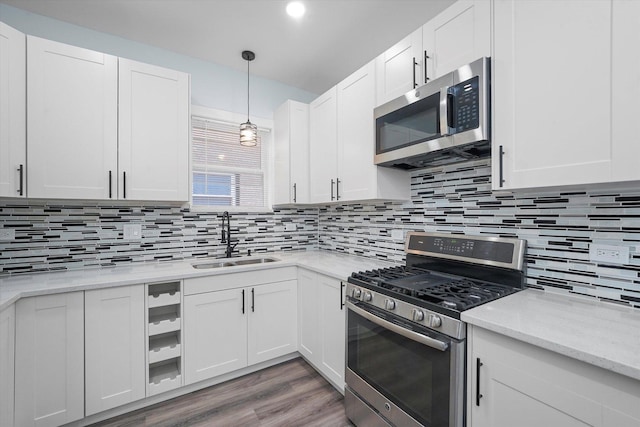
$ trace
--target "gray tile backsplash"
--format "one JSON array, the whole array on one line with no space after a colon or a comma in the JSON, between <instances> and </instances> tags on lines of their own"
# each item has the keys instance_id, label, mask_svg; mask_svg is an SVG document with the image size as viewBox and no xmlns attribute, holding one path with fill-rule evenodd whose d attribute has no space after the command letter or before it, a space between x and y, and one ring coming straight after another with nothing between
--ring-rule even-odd
<instances>
[{"instance_id":1,"label":"gray tile backsplash","mask_svg":"<svg viewBox=\"0 0 640 427\"><path fill-rule=\"evenodd\" d=\"M232 229L241 253L318 248L333 251L398 261L404 261L403 241L392 237L392 230L420 230L518 237L528 240L527 267L527 285L557 292L571 292L640 308L640 191L575 191L505 194L492 193L490 189L490 160L480 160L412 172L412 199L408 202L374 202L279 210L269 213L232 213ZM223 255L225 246L220 243L220 214L202 213L172 205L138 206L127 204L84 204L55 201L18 201L6 199L0 201L0 227L15 229L15 241L0 243L0 275L156 261ZM631 250L628 264L618 266L589 262L589 243L627 246ZM123 224L141 223L143 238L139 240L123 240ZM296 231L284 231L287 223L296 223Z\"/></svg>"}]
</instances>

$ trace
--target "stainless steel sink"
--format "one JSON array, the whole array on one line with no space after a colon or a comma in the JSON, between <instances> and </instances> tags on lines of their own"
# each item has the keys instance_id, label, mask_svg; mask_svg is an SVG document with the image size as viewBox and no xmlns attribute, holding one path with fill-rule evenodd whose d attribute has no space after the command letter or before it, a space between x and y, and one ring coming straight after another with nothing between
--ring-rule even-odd
<instances>
[{"instance_id":1,"label":"stainless steel sink","mask_svg":"<svg viewBox=\"0 0 640 427\"><path fill-rule=\"evenodd\" d=\"M211 261L194 264L192 264L192 267L198 269L206 269L227 267L257 264L261 264L279 261L279 259L275 258L265 257L267 258L254 258L234 260L229 260Z\"/></svg>"}]
</instances>

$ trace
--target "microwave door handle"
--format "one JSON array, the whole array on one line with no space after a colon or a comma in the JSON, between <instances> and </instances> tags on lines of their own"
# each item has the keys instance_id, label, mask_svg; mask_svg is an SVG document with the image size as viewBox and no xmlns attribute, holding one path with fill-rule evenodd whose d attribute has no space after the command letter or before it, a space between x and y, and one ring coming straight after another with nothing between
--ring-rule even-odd
<instances>
[{"instance_id":1,"label":"microwave door handle","mask_svg":"<svg viewBox=\"0 0 640 427\"><path fill-rule=\"evenodd\" d=\"M440 133L442 136L446 136L450 134L449 119L449 109L451 108L449 96L449 86L441 88L440 93L439 115L440 123Z\"/></svg>"},{"instance_id":2,"label":"microwave door handle","mask_svg":"<svg viewBox=\"0 0 640 427\"><path fill-rule=\"evenodd\" d=\"M449 348L449 343L441 341L419 333L406 329L401 326L378 317L359 307L349 301L346 302L347 308L352 311L370 321L388 330L403 336L413 341L423 344L440 351L445 351Z\"/></svg>"}]
</instances>

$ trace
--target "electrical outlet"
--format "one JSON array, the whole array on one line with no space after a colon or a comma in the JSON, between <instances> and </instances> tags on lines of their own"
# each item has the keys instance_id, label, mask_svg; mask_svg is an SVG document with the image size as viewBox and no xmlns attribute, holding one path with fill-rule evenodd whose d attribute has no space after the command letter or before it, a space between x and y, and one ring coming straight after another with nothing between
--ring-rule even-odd
<instances>
[{"instance_id":1,"label":"electrical outlet","mask_svg":"<svg viewBox=\"0 0 640 427\"><path fill-rule=\"evenodd\" d=\"M404 239L404 231L401 229L394 229L392 230L391 231L391 235L392 239L399 241L405 240Z\"/></svg>"},{"instance_id":2,"label":"electrical outlet","mask_svg":"<svg viewBox=\"0 0 640 427\"><path fill-rule=\"evenodd\" d=\"M297 227L296 228L296 224L290 223L286 223L285 226L285 231L296 231Z\"/></svg>"},{"instance_id":3,"label":"electrical outlet","mask_svg":"<svg viewBox=\"0 0 640 427\"><path fill-rule=\"evenodd\" d=\"M629 247L623 246L606 245L596 244L589 244L589 259L593 262L600 262L618 264L627 264L629 261Z\"/></svg>"},{"instance_id":4,"label":"electrical outlet","mask_svg":"<svg viewBox=\"0 0 640 427\"><path fill-rule=\"evenodd\" d=\"M141 224L124 224L123 229L123 238L126 240L138 240L142 238L141 228Z\"/></svg>"},{"instance_id":5,"label":"electrical outlet","mask_svg":"<svg viewBox=\"0 0 640 427\"><path fill-rule=\"evenodd\" d=\"M9 228L0 228L0 241L11 241L15 239L15 229Z\"/></svg>"}]
</instances>

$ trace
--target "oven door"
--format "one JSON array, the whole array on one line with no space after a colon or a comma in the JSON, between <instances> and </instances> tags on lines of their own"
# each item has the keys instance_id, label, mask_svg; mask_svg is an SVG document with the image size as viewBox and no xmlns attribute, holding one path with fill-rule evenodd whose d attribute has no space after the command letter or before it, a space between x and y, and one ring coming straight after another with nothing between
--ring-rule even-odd
<instances>
[{"instance_id":1,"label":"oven door","mask_svg":"<svg viewBox=\"0 0 640 427\"><path fill-rule=\"evenodd\" d=\"M347 328L347 364L346 381L348 389L363 400L378 414L395 426L462 427L464 423L464 341L460 342L361 303L348 301ZM351 418L357 424L359 420Z\"/></svg>"}]
</instances>

